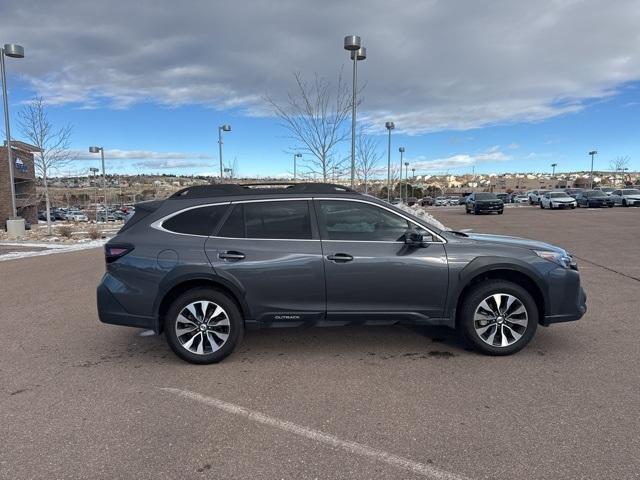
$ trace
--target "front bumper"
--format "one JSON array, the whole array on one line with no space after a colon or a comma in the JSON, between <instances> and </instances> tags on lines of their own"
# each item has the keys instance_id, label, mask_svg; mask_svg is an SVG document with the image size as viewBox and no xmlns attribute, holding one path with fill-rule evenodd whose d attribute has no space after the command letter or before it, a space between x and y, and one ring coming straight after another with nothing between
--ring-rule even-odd
<instances>
[{"instance_id":1,"label":"front bumper","mask_svg":"<svg viewBox=\"0 0 640 480\"><path fill-rule=\"evenodd\" d=\"M542 325L547 326L551 324L578 320L583 317L587 310L587 296L585 291L580 284L580 276L578 271L571 269L557 268L548 273L548 300L545 311L545 315L540 322Z\"/></svg>"},{"instance_id":2,"label":"front bumper","mask_svg":"<svg viewBox=\"0 0 640 480\"><path fill-rule=\"evenodd\" d=\"M490 205L476 204L475 209L482 212L489 211L499 211L503 210L504 206L505 205Z\"/></svg>"},{"instance_id":3,"label":"front bumper","mask_svg":"<svg viewBox=\"0 0 640 480\"><path fill-rule=\"evenodd\" d=\"M152 329L157 332L158 327L156 319L152 317L133 315L127 312L123 306L119 303L115 297L103 282L97 288L97 305L99 320L104 323L109 324L134 327L139 328Z\"/></svg>"},{"instance_id":4,"label":"front bumper","mask_svg":"<svg viewBox=\"0 0 640 480\"><path fill-rule=\"evenodd\" d=\"M563 209L566 208L575 208L575 203L571 202L563 202L553 203L552 201L551 205L555 208Z\"/></svg>"}]
</instances>

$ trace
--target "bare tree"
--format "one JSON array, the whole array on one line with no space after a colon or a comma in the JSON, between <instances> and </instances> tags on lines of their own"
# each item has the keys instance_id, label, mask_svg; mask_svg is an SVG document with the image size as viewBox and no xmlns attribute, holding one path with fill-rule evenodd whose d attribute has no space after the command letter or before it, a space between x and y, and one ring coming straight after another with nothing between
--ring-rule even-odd
<instances>
[{"instance_id":1,"label":"bare tree","mask_svg":"<svg viewBox=\"0 0 640 480\"><path fill-rule=\"evenodd\" d=\"M39 149L34 155L34 163L36 174L42 178L46 208L46 215L48 234L52 233L50 217L50 199L48 187L48 177L52 170L62 168L74 159L70 149L72 126L68 125L59 128L55 128L48 117L42 97L36 97L20 111L18 121L22 134L31 144Z\"/></svg>"},{"instance_id":2,"label":"bare tree","mask_svg":"<svg viewBox=\"0 0 640 480\"><path fill-rule=\"evenodd\" d=\"M300 73L294 73L296 88L287 94L287 99L282 105L269 96L265 98L290 134L290 138L300 145L296 151L302 150L309 154L303 164L307 171L302 175L310 177L320 177L325 182L333 175L335 167L341 168L345 158L337 158L335 148L349 136L349 131L344 128L344 122L348 118L351 107L351 96L348 85L344 82L340 71L335 85L315 74L313 81L308 82L303 79Z\"/></svg>"},{"instance_id":3,"label":"bare tree","mask_svg":"<svg viewBox=\"0 0 640 480\"><path fill-rule=\"evenodd\" d=\"M356 149L356 173L359 180L364 182L365 195L368 193L368 182L372 175L376 173L379 168L379 163L382 157L382 153L379 150L379 142L372 136L365 134L361 129L358 139Z\"/></svg>"},{"instance_id":4,"label":"bare tree","mask_svg":"<svg viewBox=\"0 0 640 480\"><path fill-rule=\"evenodd\" d=\"M624 177L624 170L628 168L630 161L630 156L619 156L609 162L611 170L614 170L615 174L615 182L617 186L618 172L623 172L623 179Z\"/></svg>"}]
</instances>

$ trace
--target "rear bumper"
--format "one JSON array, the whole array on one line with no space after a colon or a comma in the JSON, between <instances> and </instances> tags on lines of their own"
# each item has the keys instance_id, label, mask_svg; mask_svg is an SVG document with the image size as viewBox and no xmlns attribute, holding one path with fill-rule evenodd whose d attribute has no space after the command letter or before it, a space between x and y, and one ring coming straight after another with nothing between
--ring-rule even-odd
<instances>
[{"instance_id":1,"label":"rear bumper","mask_svg":"<svg viewBox=\"0 0 640 480\"><path fill-rule=\"evenodd\" d=\"M104 323L109 324L134 327L139 328L152 329L157 332L158 326L155 318L129 314L109 290L107 286L102 283L97 287L97 305L99 320Z\"/></svg>"}]
</instances>

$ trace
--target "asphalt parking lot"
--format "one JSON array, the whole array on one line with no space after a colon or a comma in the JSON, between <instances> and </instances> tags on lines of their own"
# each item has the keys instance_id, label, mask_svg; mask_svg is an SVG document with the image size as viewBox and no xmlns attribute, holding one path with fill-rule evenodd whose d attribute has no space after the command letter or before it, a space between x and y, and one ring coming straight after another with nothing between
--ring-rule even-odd
<instances>
[{"instance_id":1,"label":"asphalt parking lot","mask_svg":"<svg viewBox=\"0 0 640 480\"><path fill-rule=\"evenodd\" d=\"M580 321L540 329L527 349L509 358L489 358L470 352L449 331L398 327L249 331L241 348L219 365L195 366L182 362L170 352L162 337L141 337L138 330L99 324L94 291L104 268L101 248L0 262L0 478L73 478L374 479L421 478L446 479L639 479L640 459L640 209L552 211L528 207L509 208L503 215L466 216L462 208L429 209L439 220L453 228L531 237L562 245L577 257L588 298L589 313Z\"/></svg>"}]
</instances>

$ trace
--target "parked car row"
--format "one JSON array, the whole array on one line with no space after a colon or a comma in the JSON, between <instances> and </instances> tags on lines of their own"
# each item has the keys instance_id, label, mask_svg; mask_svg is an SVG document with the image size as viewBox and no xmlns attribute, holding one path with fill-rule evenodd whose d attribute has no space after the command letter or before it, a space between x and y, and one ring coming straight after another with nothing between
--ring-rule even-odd
<instances>
[{"instance_id":1,"label":"parked car row","mask_svg":"<svg viewBox=\"0 0 640 480\"><path fill-rule=\"evenodd\" d=\"M50 221L62 221L85 222L89 222L89 215L83 210L77 207L65 208L67 207L58 207L50 209ZM116 208L110 207L106 209L99 209L97 212L97 220L101 222L121 221L125 221L131 214L133 207L123 208ZM38 219L45 222L47 219L45 211L38 211ZM90 216L93 217L93 212Z\"/></svg>"}]
</instances>

